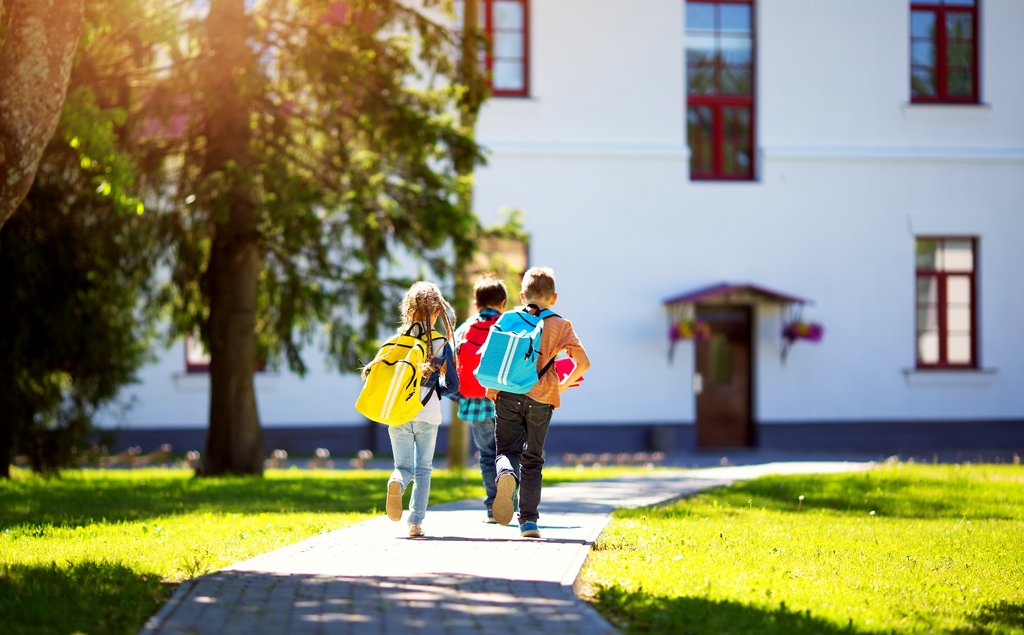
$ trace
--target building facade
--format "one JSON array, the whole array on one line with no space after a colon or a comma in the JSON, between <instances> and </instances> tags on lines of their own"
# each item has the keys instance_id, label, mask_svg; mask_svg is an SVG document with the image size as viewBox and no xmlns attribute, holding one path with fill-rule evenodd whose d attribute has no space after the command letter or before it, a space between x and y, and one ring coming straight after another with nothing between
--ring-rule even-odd
<instances>
[{"instance_id":1,"label":"building facade","mask_svg":"<svg viewBox=\"0 0 1024 635\"><path fill-rule=\"evenodd\" d=\"M891 452L960 447L1024 447L1024 249L1024 37L1024 4L1018 0L518 0L484 0L484 22L494 44L487 60L496 93L482 111L477 138L489 151L488 165L477 174L476 208L487 224L506 206L522 211L530 236L530 264L554 267L559 293L557 311L572 320L594 364L583 385L568 392L554 418L550 446L557 451L619 451L756 446L798 449L864 449ZM272 446L334 443L342 453L383 438L354 413L359 379L322 370L305 378L264 372L257 379L260 414ZM208 406L206 375L186 372L184 351L176 347L144 371L133 393L136 405L121 424L128 440L169 433L201 440Z\"/></svg>"}]
</instances>

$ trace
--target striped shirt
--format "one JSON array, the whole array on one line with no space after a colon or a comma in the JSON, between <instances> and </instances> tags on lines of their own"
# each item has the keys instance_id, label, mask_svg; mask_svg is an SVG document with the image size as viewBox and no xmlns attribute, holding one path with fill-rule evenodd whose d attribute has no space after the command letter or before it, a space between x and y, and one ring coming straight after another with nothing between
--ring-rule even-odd
<instances>
[{"instance_id":1,"label":"striped shirt","mask_svg":"<svg viewBox=\"0 0 1024 635\"><path fill-rule=\"evenodd\" d=\"M539 373L548 362L555 358L560 352L565 351L572 357L582 346L574 330L570 321L558 316L554 316L545 319L541 339L541 350L537 367ZM550 404L556 408L560 407L560 397L557 374L553 365L540 378L536 385L526 395L539 402ZM493 400L497 397L498 390L487 389L487 397Z\"/></svg>"}]
</instances>

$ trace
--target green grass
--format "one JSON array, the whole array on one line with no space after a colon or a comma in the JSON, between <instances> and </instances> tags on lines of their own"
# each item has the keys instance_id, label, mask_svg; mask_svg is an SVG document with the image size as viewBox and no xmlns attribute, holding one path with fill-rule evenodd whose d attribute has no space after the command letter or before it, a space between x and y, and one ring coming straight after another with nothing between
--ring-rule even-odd
<instances>
[{"instance_id":1,"label":"green grass","mask_svg":"<svg viewBox=\"0 0 1024 635\"><path fill-rule=\"evenodd\" d=\"M18 469L10 481L0 481L0 633L134 633L170 597L174 584L314 535L356 523L382 513L388 470L340 471L269 470L264 478L195 479L184 469L70 470L62 478L45 480ZM430 505L484 496L478 472L468 469L462 477L445 470L435 470L432 479ZM545 469L545 483L609 477L628 469L575 470Z\"/></svg>"},{"instance_id":2,"label":"green grass","mask_svg":"<svg viewBox=\"0 0 1024 635\"><path fill-rule=\"evenodd\" d=\"M597 609L628 633L1024 633L1024 469L1020 466L963 465L933 466L898 464L852 474L767 477L714 490L667 506L618 512L589 559L582 581Z\"/></svg>"}]
</instances>

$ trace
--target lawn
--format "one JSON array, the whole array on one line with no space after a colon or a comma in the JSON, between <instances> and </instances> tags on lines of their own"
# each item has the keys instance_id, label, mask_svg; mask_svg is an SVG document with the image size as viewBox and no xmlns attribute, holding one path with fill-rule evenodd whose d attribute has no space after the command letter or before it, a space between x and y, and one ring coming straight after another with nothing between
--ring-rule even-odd
<instances>
[{"instance_id":1,"label":"lawn","mask_svg":"<svg viewBox=\"0 0 1024 635\"><path fill-rule=\"evenodd\" d=\"M168 598L176 583L323 532L334 530L382 513L388 471L347 471L269 470L264 478L231 478L197 479L184 469L71 470L58 479L44 480L17 469L12 480L0 482L0 633L135 633ZM468 469L462 477L445 470L435 470L432 480L430 505L484 496L478 472ZM545 483L607 477L625 470L589 470L546 469Z\"/></svg>"},{"instance_id":2,"label":"lawn","mask_svg":"<svg viewBox=\"0 0 1024 635\"><path fill-rule=\"evenodd\" d=\"M897 464L853 474L766 477L718 489L667 506L618 512L589 558L583 579L585 594L600 612L627 633L1024 633L1024 467L985 465L934 466Z\"/></svg>"}]
</instances>

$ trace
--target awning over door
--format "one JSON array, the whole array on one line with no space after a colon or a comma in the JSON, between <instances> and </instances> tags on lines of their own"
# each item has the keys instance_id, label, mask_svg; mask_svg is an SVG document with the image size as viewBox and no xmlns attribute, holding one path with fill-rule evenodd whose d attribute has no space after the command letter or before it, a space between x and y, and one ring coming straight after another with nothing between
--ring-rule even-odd
<instances>
[{"instance_id":1,"label":"awning over door","mask_svg":"<svg viewBox=\"0 0 1024 635\"><path fill-rule=\"evenodd\" d=\"M717 284L696 289L668 298L663 302L667 307L690 306L700 303L719 304L750 304L766 302L786 305L801 304L813 304L810 300L797 296L777 291L749 283L733 283L724 282Z\"/></svg>"}]
</instances>

